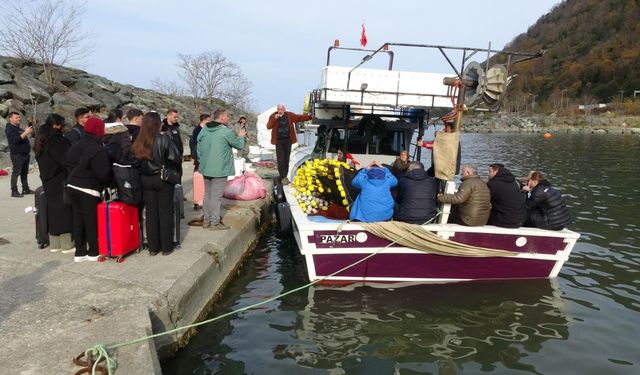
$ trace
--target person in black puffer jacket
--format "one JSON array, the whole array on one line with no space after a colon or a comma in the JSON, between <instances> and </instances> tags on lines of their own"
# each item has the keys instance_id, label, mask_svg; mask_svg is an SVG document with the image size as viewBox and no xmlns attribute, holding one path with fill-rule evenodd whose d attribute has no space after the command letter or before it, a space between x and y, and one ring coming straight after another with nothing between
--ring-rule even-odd
<instances>
[{"instance_id":1,"label":"person in black puffer jacket","mask_svg":"<svg viewBox=\"0 0 640 375\"><path fill-rule=\"evenodd\" d=\"M106 148L102 145L102 140L105 130L103 121L96 117L90 117L85 124L83 137L68 150L66 159L69 171L67 182L67 190L70 197L73 214L73 236L76 248L74 262L98 261L97 214L97 206L101 199L101 193L105 186L111 182L112 173Z\"/></svg>"},{"instance_id":2,"label":"person in black puffer jacket","mask_svg":"<svg viewBox=\"0 0 640 375\"><path fill-rule=\"evenodd\" d=\"M530 195L526 202L527 218L526 226L552 230L560 230L567 226L571 221L570 213L560 192L552 187L541 172L537 171L532 173L528 183L530 190Z\"/></svg>"},{"instance_id":3,"label":"person in black puffer jacket","mask_svg":"<svg viewBox=\"0 0 640 375\"><path fill-rule=\"evenodd\" d=\"M397 202L394 215L394 220L415 224L422 224L430 220L436 216L437 212L437 201L436 197L437 193L437 182L425 172L423 163L415 161L410 163L406 172L399 180L397 198Z\"/></svg>"},{"instance_id":4,"label":"person in black puffer jacket","mask_svg":"<svg viewBox=\"0 0 640 375\"><path fill-rule=\"evenodd\" d=\"M174 251L173 237L174 225L174 196L175 182L163 181L160 174L163 166L177 172L182 162L182 156L168 134L161 134L161 125L160 116L155 112L148 112L143 117L140 132L132 147L134 157L139 160L144 203L146 212L146 221L147 239L150 255L154 256L161 251L163 255L167 255Z\"/></svg>"},{"instance_id":5,"label":"person in black puffer jacket","mask_svg":"<svg viewBox=\"0 0 640 375\"><path fill-rule=\"evenodd\" d=\"M508 228L516 228L521 226L525 223L526 215L525 201L526 196L521 192L520 187L512 173L501 164L496 163L489 166L489 180L487 184L491 193L491 211L488 224Z\"/></svg>"}]
</instances>

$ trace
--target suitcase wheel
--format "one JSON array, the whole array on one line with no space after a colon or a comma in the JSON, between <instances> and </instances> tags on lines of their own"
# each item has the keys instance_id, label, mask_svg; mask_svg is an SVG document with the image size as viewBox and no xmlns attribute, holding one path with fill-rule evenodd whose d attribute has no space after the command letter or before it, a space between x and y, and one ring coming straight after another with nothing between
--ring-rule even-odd
<instances>
[{"instance_id":1,"label":"suitcase wheel","mask_svg":"<svg viewBox=\"0 0 640 375\"><path fill-rule=\"evenodd\" d=\"M117 263L122 263L124 262L124 258L122 257L117 257L116 260Z\"/></svg>"},{"instance_id":2,"label":"suitcase wheel","mask_svg":"<svg viewBox=\"0 0 640 375\"><path fill-rule=\"evenodd\" d=\"M100 256L98 259L99 262L104 262L106 259L106 257L104 256Z\"/></svg>"}]
</instances>

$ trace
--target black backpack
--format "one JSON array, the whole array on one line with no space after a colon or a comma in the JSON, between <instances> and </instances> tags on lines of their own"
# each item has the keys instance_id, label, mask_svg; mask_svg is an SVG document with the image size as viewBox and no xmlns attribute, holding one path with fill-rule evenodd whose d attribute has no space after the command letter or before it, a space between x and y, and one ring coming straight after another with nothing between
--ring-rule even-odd
<instances>
[{"instance_id":1,"label":"black backpack","mask_svg":"<svg viewBox=\"0 0 640 375\"><path fill-rule=\"evenodd\" d=\"M112 163L113 180L118 194L117 200L130 205L138 205L142 199L142 189L140 177L140 170L136 165Z\"/></svg>"}]
</instances>

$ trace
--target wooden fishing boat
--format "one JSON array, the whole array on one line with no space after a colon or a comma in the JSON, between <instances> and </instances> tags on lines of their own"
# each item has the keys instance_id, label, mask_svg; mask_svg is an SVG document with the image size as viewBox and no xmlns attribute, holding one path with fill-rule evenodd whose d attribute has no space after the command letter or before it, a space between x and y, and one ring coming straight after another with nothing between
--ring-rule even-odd
<instances>
[{"instance_id":1,"label":"wooden fishing boat","mask_svg":"<svg viewBox=\"0 0 640 375\"><path fill-rule=\"evenodd\" d=\"M319 158L334 158L338 149L348 152L364 166L373 160L391 164L401 150L409 150L416 160L421 160L423 148L416 146L416 140L425 138L428 123L442 122L434 147L439 147L438 140L446 138L458 142L464 111L469 110L496 110L504 97L509 81L508 68L515 63L535 58L541 55L487 49L399 43L386 43L376 50L330 46L320 86L310 94L306 106L318 128L318 138L315 146L299 147L292 154L292 161L288 178L293 181L298 170L311 160ZM275 188L281 230L292 230L301 252L305 257L309 279L334 283L367 282L448 282L465 280L547 278L556 277L579 237L578 233L567 229L552 231L533 228L504 228L492 226L470 227L447 223L450 207L443 205L441 214L433 224L399 226L394 222L370 224L330 219L316 214L318 209L305 205L294 185L277 186L277 180ZM445 57L454 72L447 74L398 71L393 70L394 54L389 47L418 48L437 51ZM455 191L454 177L459 166L459 149L456 143L447 157L434 160L435 173L446 193ZM331 54L338 50L354 51L366 54L354 68L331 66ZM384 54L389 58L387 69L367 69L360 67L376 56ZM487 53L484 63L467 62L475 53ZM460 66L452 65L450 54L460 54Z\"/></svg>"}]
</instances>

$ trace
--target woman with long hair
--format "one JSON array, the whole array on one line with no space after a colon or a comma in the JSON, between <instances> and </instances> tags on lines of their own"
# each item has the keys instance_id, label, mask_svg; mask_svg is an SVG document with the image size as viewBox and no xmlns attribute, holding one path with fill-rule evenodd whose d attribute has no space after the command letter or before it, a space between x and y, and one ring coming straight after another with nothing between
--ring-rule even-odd
<instances>
[{"instance_id":1,"label":"woman with long hair","mask_svg":"<svg viewBox=\"0 0 640 375\"><path fill-rule=\"evenodd\" d=\"M161 170L178 171L181 161L181 157L175 145L169 135L161 134L161 122L159 114L155 112L148 112L143 116L139 134L132 147L134 157L140 161L141 179L146 216L146 223L147 239L150 255L157 255L161 250L163 255L167 255L173 252L174 246L173 238L174 224L174 194L175 182L162 180Z\"/></svg>"},{"instance_id":2,"label":"woman with long hair","mask_svg":"<svg viewBox=\"0 0 640 375\"><path fill-rule=\"evenodd\" d=\"M33 149L38 166L47 204L47 214L48 230L50 238L50 252L75 253L72 237L73 222L71 206L64 202L63 195L67 177L67 172L65 159L67 151L71 148L71 144L63 135L62 131L65 126L65 118L58 114L52 113L47 116L45 123L38 128Z\"/></svg>"}]
</instances>

